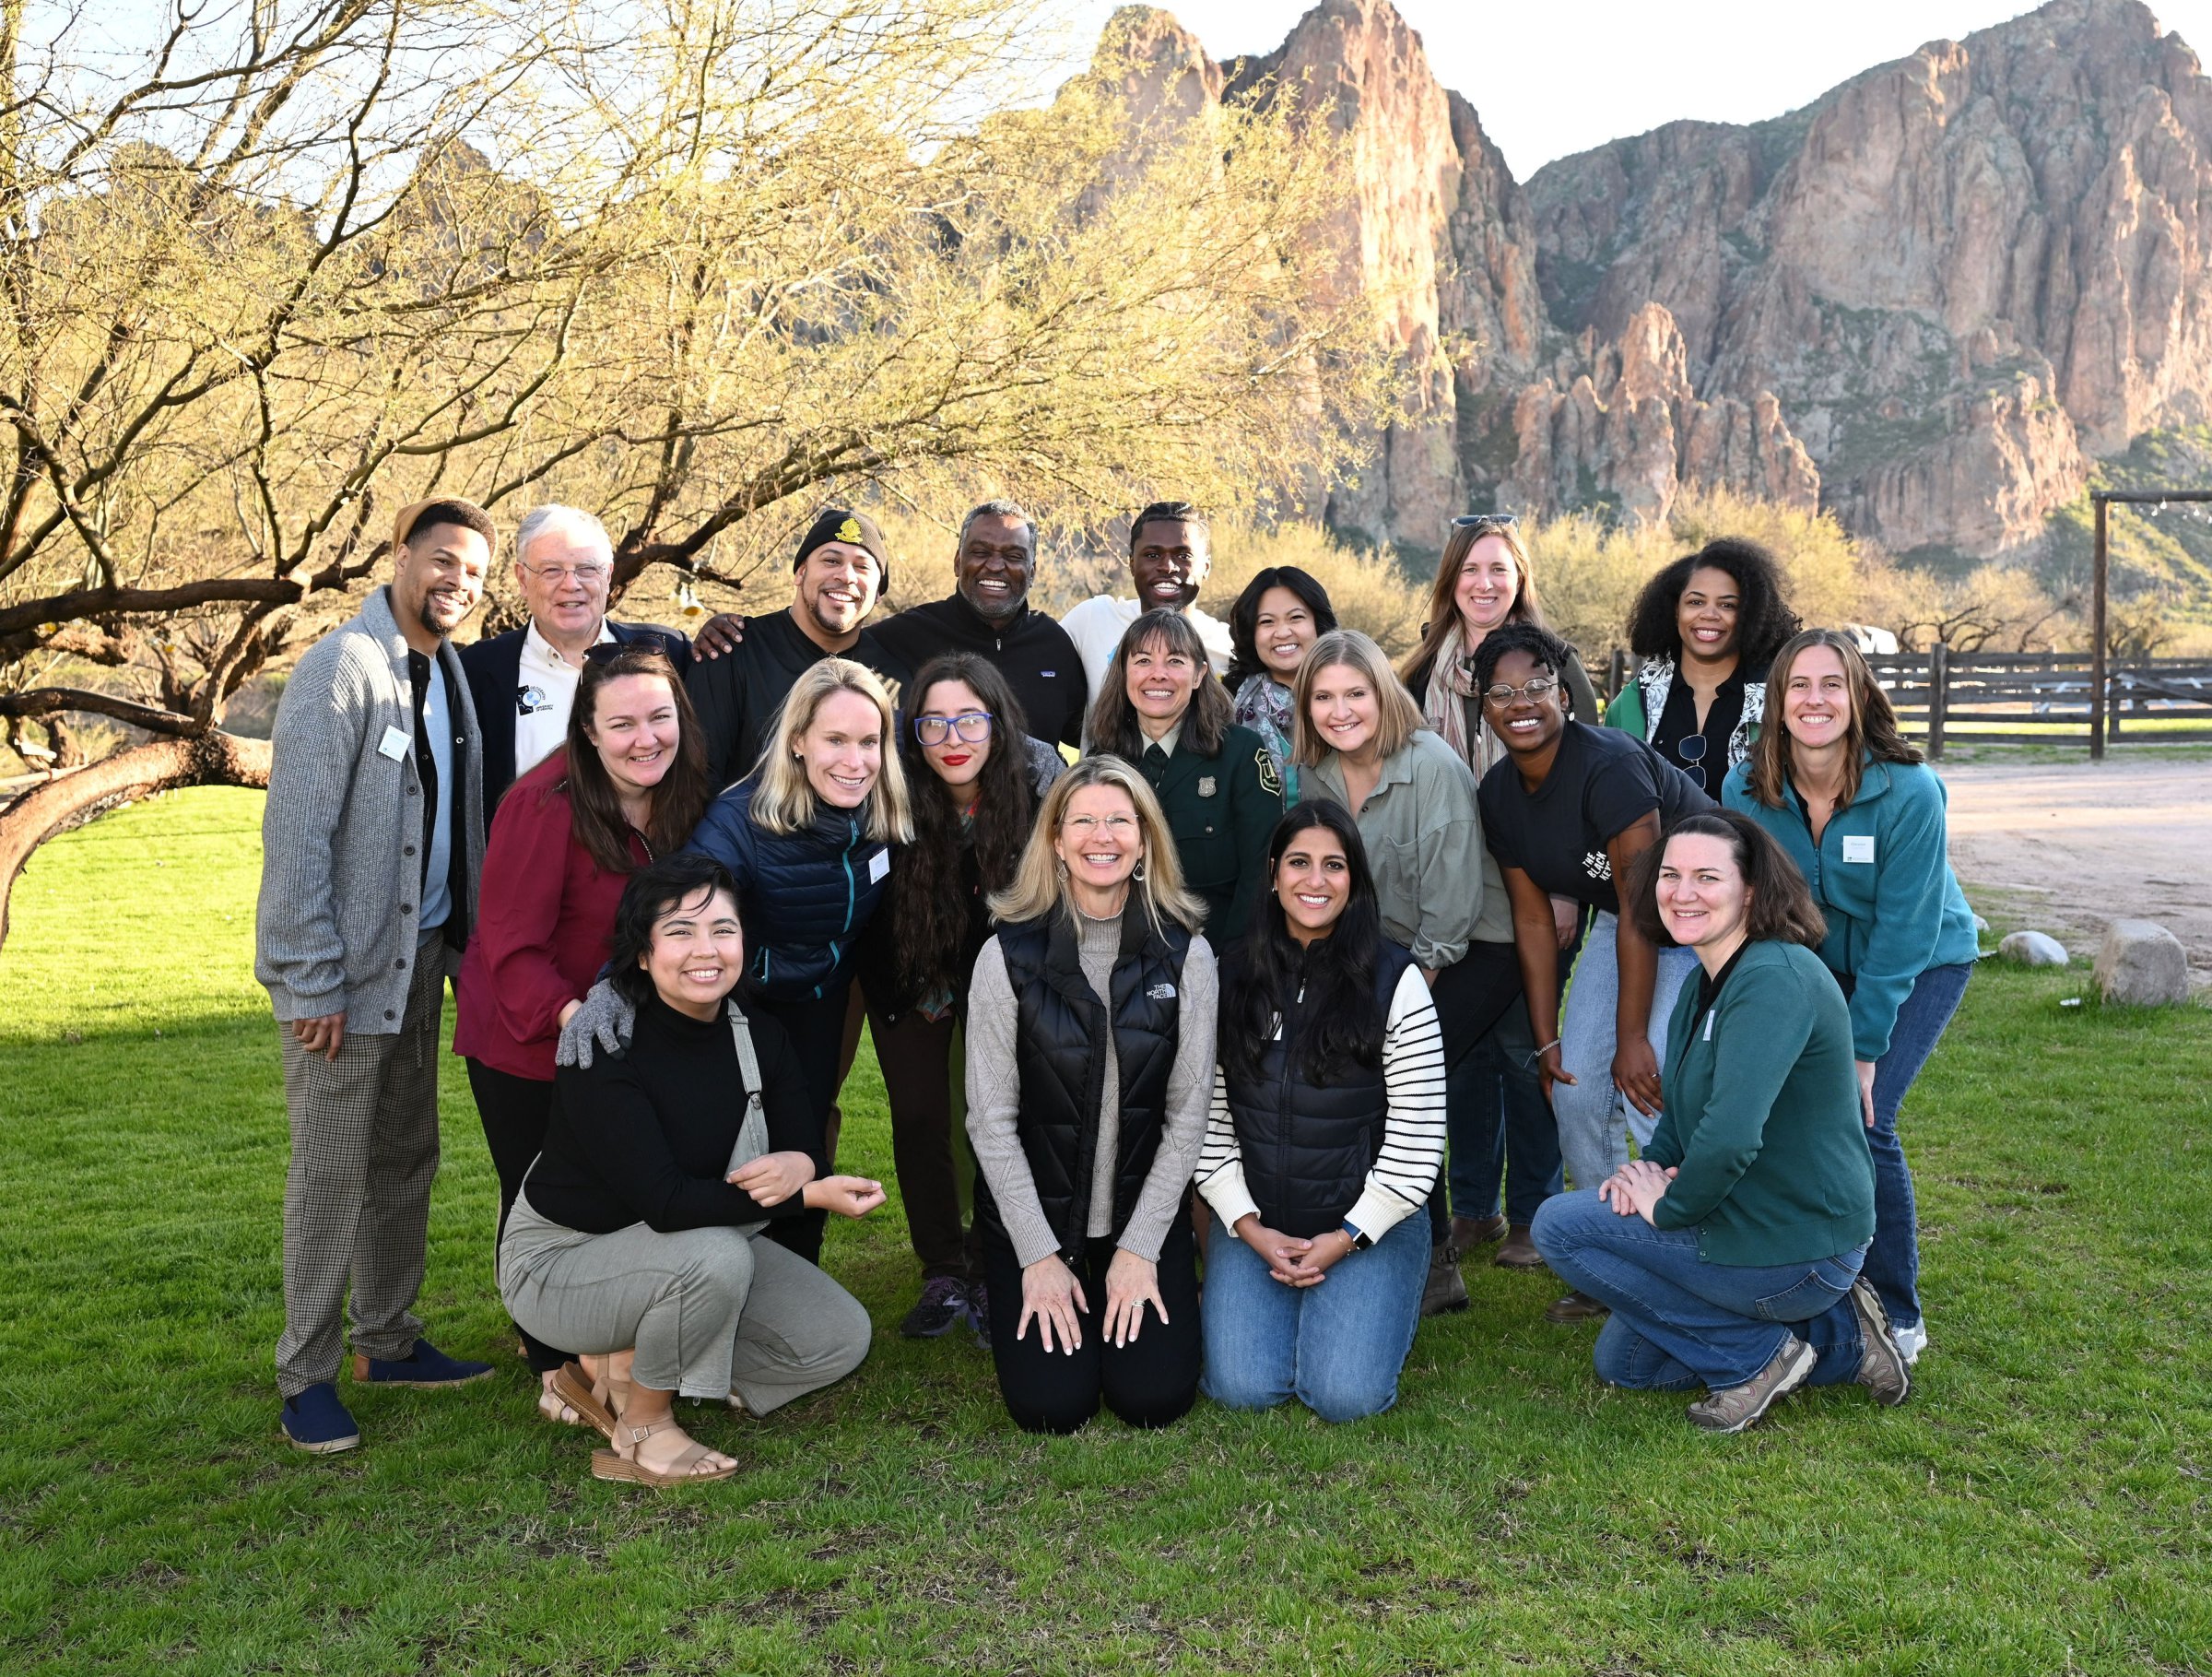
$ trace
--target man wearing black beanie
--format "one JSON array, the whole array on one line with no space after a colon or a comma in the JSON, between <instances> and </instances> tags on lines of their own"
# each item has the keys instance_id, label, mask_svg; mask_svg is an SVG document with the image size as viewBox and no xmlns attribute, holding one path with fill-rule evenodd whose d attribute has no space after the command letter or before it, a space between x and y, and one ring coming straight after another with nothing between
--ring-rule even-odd
<instances>
[{"instance_id":1,"label":"man wearing black beanie","mask_svg":"<svg viewBox=\"0 0 2212 1677\"><path fill-rule=\"evenodd\" d=\"M701 726L712 784L718 789L751 773L787 694L801 674L825 656L843 656L861 663L893 683L904 682L912 673L902 660L886 651L862 625L889 585L888 547L874 519L844 506L826 507L800 538L794 561L794 597L788 610L745 620L743 639L724 654L695 660L685 682Z\"/></svg>"}]
</instances>

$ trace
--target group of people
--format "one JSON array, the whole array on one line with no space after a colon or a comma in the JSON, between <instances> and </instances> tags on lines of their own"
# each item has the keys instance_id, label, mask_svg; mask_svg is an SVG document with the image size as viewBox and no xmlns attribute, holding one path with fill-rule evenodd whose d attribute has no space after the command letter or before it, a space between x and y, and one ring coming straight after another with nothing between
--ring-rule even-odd
<instances>
[{"instance_id":1,"label":"group of people","mask_svg":"<svg viewBox=\"0 0 2212 1677\"><path fill-rule=\"evenodd\" d=\"M820 1266L825 1221L881 1206L884 1185L837 1171L841 1088L866 1029L890 1100L894 1165L922 1289L900 1330L918 1339L972 1329L1021 1428L1065 1434L1105 1409L1135 1426L1171 1423L1197 1399L1354 1420L1391 1406L1419 1318L1467 1304L1461 1265L1478 1247L1569 1283L1550 1319L1599 1321L1599 1376L1618 1386L1704 1390L1691 1421L1736 1432L1800 1384L1855 1381L1897 1403L1925 1339L1900 1104L1962 997L1977 939L1945 853L1944 797L1848 637L1796 626L1769 554L1722 539L1653 576L1629 627L1642 665L1605 713L1575 653L1547 631L1513 519L1472 514L1447 531L1422 641L1400 670L1297 568L1263 570L1221 622L1198 608L1211 537L1197 508L1156 502L1131 523L1131 596L1088 599L1059 624L1029 605L1039 532L1018 504L987 502L961 524L950 596L883 615L890 553L865 513L831 506L798 541L789 609L679 633L608 619L616 554L597 519L561 505L529 513L512 543L525 625L458 650L448 638L480 602L498 537L482 508L447 498L400 512L392 581L301 658L280 700L265 827L256 963L279 1021L292 1151L285 1198L282 1430L314 1453L359 1442L336 1383L347 1313L356 1385L453 1388L494 1372L435 1348L415 1314L438 1151L436 1068L444 982L500 1189L497 1281L547 1419L603 1433L597 1475L659 1485L735 1471L677 1423L677 1396L765 1412L849 1374L868 1352L869 1316Z\"/></svg>"}]
</instances>

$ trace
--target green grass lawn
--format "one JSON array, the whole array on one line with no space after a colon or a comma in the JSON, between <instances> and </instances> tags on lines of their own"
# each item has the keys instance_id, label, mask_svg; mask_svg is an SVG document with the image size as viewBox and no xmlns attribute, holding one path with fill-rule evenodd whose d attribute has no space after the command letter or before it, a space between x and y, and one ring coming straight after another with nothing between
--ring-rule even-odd
<instances>
[{"instance_id":1,"label":"green grass lawn","mask_svg":"<svg viewBox=\"0 0 2212 1677\"><path fill-rule=\"evenodd\" d=\"M495 1186L458 1061L450 1060L424 1315L447 1349L499 1358L499 1377L453 1394L360 1393L361 1450L322 1461L294 1455L277 1435L270 1354L279 1325L278 1228L286 1146L275 1030L250 971L259 799L207 790L131 809L41 850L15 895L16 934L0 961L0 1139L8 1157L0 1250L0 1670L7 1672L864 1671L2177 1672L2212 1669L2211 1023L2201 1010L2146 1014L2059 1006L2088 976L1984 970L1906 1115L1921 1193L1932 1343L1909 1407L1878 1412L1855 1387L1793 1398L1761 1431L1733 1440L1694 1434L1677 1397L1606 1393L1588 1371L1589 1330L1546 1326L1547 1281L1471 1265L1474 1309L1422 1328L1395 1411L1364 1426L1200 1410L1173 1430L1137 1436L1108 1420L1072 1440L1030 1440L1004 1422L985 1355L963 1339L910 1344L894 1331L917 1286L897 1208L830 1232L826 1262L872 1309L880 1338L855 1377L762 1423L715 1413L699 1430L747 1464L735 1482L658 1494L592 1482L589 1436L539 1421L491 1284ZM881 1088L865 1056L846 1099L847 1166L891 1175Z\"/></svg>"}]
</instances>

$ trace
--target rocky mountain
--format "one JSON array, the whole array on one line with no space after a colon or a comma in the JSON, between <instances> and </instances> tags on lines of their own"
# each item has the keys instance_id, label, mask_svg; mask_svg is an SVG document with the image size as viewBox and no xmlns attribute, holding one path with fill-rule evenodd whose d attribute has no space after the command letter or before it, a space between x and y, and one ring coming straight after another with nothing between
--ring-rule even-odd
<instances>
[{"instance_id":1,"label":"rocky mountain","mask_svg":"<svg viewBox=\"0 0 2212 1677\"><path fill-rule=\"evenodd\" d=\"M1418 420L1393 430L1366 477L1326 509L1338 528L1433 550L1449 513L1471 505L1662 514L1685 486L1711 485L1823 507L1894 550L1988 556L2023 549L2084 489L2095 460L2124 454L2144 433L2212 420L2212 89L2192 51L2135 0L2055 0L2010 22L1865 72L1799 111L1748 127L1684 121L1556 162L1516 183L1468 101L1441 88L1415 33L1386 0L1320 0L1272 55L1218 67L1167 13L1126 7L1112 27L1144 31L1162 77L1130 89L1147 107L1195 111L1216 99L1294 86L1347 137L1356 189L1337 233L1418 375Z\"/></svg>"}]
</instances>

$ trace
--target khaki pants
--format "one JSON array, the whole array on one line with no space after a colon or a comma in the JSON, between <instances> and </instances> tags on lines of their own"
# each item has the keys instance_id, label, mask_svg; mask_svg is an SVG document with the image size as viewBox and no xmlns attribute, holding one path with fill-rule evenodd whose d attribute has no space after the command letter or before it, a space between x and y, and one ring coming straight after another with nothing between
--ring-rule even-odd
<instances>
[{"instance_id":1,"label":"khaki pants","mask_svg":"<svg viewBox=\"0 0 2212 1677\"><path fill-rule=\"evenodd\" d=\"M501 1293L518 1327L547 1342L592 1355L635 1348L633 1379L640 1385L719 1401L735 1393L751 1413L763 1414L839 1379L861 1364L870 1344L871 1324L864 1307L819 1269L774 1242L721 1227L661 1234L641 1222L599 1235L551 1223L534 1210L525 1192L515 1200L500 1247L499 1270Z\"/></svg>"}]
</instances>

